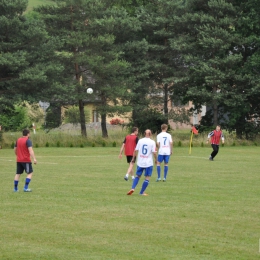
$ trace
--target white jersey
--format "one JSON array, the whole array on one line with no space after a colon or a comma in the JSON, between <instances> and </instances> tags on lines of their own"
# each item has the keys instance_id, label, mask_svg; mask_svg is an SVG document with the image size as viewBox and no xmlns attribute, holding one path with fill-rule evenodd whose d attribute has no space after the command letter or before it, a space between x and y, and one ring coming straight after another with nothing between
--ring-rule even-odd
<instances>
[{"instance_id":1,"label":"white jersey","mask_svg":"<svg viewBox=\"0 0 260 260\"><path fill-rule=\"evenodd\" d=\"M145 138L143 138L139 140L135 149L137 152L138 150L137 160L137 164L139 167L146 168L153 166L153 153L157 152L156 151L156 146L155 141L152 140L152 139L144 137Z\"/></svg>"},{"instance_id":2,"label":"white jersey","mask_svg":"<svg viewBox=\"0 0 260 260\"><path fill-rule=\"evenodd\" d=\"M161 133L157 135L157 143L159 143L160 144L158 154L161 155L170 155L171 153L171 148L172 138L170 134L166 132L161 132Z\"/></svg>"}]
</instances>

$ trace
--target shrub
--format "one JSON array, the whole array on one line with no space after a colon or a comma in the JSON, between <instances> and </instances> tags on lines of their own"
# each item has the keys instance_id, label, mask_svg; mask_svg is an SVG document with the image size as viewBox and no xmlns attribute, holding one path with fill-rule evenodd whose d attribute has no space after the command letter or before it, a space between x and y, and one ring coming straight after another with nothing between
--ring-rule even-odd
<instances>
[{"instance_id":1,"label":"shrub","mask_svg":"<svg viewBox=\"0 0 260 260\"><path fill-rule=\"evenodd\" d=\"M182 145L182 142L180 140L177 145L179 147L183 146Z\"/></svg>"},{"instance_id":2,"label":"shrub","mask_svg":"<svg viewBox=\"0 0 260 260\"><path fill-rule=\"evenodd\" d=\"M83 148L85 146L82 144L80 144L80 148Z\"/></svg>"},{"instance_id":3,"label":"shrub","mask_svg":"<svg viewBox=\"0 0 260 260\"><path fill-rule=\"evenodd\" d=\"M201 147L204 147L204 143L202 141L201 143Z\"/></svg>"},{"instance_id":4,"label":"shrub","mask_svg":"<svg viewBox=\"0 0 260 260\"><path fill-rule=\"evenodd\" d=\"M57 142L56 146L59 147L60 147L60 141L57 141Z\"/></svg>"},{"instance_id":5,"label":"shrub","mask_svg":"<svg viewBox=\"0 0 260 260\"><path fill-rule=\"evenodd\" d=\"M139 133L145 133L143 132L147 129L149 129L153 132L151 133L157 133L161 132L161 125L164 123L168 122L168 118L165 117L161 112L156 109L152 109L148 108L138 112L138 114L135 114L135 116L134 120L129 123L128 127L138 126L139 129ZM168 130L170 131L170 127Z\"/></svg>"},{"instance_id":6,"label":"shrub","mask_svg":"<svg viewBox=\"0 0 260 260\"><path fill-rule=\"evenodd\" d=\"M113 147L116 147L116 143L115 140L112 144Z\"/></svg>"},{"instance_id":7,"label":"shrub","mask_svg":"<svg viewBox=\"0 0 260 260\"><path fill-rule=\"evenodd\" d=\"M11 143L11 147L13 150L14 146L14 142Z\"/></svg>"},{"instance_id":8,"label":"shrub","mask_svg":"<svg viewBox=\"0 0 260 260\"><path fill-rule=\"evenodd\" d=\"M15 131L20 131L31 126L31 121L28 115L27 109L25 106L21 105L15 105L12 107L7 107L1 112L0 117L0 121L1 123L3 128L8 131L10 130Z\"/></svg>"},{"instance_id":9,"label":"shrub","mask_svg":"<svg viewBox=\"0 0 260 260\"><path fill-rule=\"evenodd\" d=\"M78 106L70 106L65 112L65 120L64 118L65 123L71 123L75 125L76 124L80 123L80 114ZM86 108L84 108L85 119L86 123L90 122L91 114L90 110L89 110Z\"/></svg>"},{"instance_id":10,"label":"shrub","mask_svg":"<svg viewBox=\"0 0 260 260\"><path fill-rule=\"evenodd\" d=\"M93 144L90 146L95 147L95 143L91 143Z\"/></svg>"},{"instance_id":11,"label":"shrub","mask_svg":"<svg viewBox=\"0 0 260 260\"><path fill-rule=\"evenodd\" d=\"M58 104L51 104L49 108L47 109L46 114L46 122L45 127L48 129L54 128L60 126L61 124L61 106Z\"/></svg>"},{"instance_id":12,"label":"shrub","mask_svg":"<svg viewBox=\"0 0 260 260\"><path fill-rule=\"evenodd\" d=\"M48 147L49 147L49 142L46 142L45 146Z\"/></svg>"},{"instance_id":13,"label":"shrub","mask_svg":"<svg viewBox=\"0 0 260 260\"><path fill-rule=\"evenodd\" d=\"M102 147L106 147L106 142L104 141L102 141Z\"/></svg>"}]
</instances>

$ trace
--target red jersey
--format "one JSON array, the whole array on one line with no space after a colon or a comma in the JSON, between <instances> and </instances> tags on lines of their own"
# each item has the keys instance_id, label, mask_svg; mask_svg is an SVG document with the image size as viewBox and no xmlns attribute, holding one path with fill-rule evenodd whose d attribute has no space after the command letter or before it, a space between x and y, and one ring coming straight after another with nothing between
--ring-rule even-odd
<instances>
[{"instance_id":1,"label":"red jersey","mask_svg":"<svg viewBox=\"0 0 260 260\"><path fill-rule=\"evenodd\" d=\"M30 139L27 137L22 137L18 139L15 146L16 148L17 162L21 162L25 163L27 162L31 162L30 155L28 148L31 147L32 147L32 143Z\"/></svg>"},{"instance_id":2,"label":"red jersey","mask_svg":"<svg viewBox=\"0 0 260 260\"><path fill-rule=\"evenodd\" d=\"M211 144L214 144L219 145L220 139L220 138L224 138L223 137L222 131L217 131L216 130L212 131L209 135L211 136Z\"/></svg>"},{"instance_id":3,"label":"red jersey","mask_svg":"<svg viewBox=\"0 0 260 260\"><path fill-rule=\"evenodd\" d=\"M125 145L125 155L128 156L133 156L134 151L137 143L138 141L138 137L135 135L127 135L125 138L124 142L123 142Z\"/></svg>"}]
</instances>

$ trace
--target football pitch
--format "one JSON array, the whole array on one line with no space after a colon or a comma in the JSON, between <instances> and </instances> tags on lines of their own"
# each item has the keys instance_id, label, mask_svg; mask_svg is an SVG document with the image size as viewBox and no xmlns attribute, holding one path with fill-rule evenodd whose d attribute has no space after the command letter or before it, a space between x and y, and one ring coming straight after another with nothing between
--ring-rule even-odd
<instances>
[{"instance_id":1,"label":"football pitch","mask_svg":"<svg viewBox=\"0 0 260 260\"><path fill-rule=\"evenodd\" d=\"M24 194L23 189L25 174L22 175L18 193L13 193L13 181L15 170L15 157L12 149L0 149L0 173L1 177L0 208L0 259L55 260L86 259L90 260L117 259L121 260L140 259L144 260L181 259L185 260L236 259L260 259L260 166L259 161L260 147L220 147L220 151L214 162L207 160L212 149L208 147L194 147L190 156L187 147L176 147L170 161L167 182L156 182L156 167L146 192L150 196L139 196L143 178L139 183L134 194L130 196L125 195L131 187L131 181L127 182L123 179L127 168L126 158L118 159L120 147L54 148L34 148L38 164L34 166L34 175L29 187L34 192Z\"/></svg>"}]
</instances>

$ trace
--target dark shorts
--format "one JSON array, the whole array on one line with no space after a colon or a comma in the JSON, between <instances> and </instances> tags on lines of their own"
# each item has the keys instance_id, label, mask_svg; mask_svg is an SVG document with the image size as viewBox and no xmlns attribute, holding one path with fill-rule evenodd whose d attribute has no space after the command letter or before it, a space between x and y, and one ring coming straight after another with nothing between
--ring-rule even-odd
<instances>
[{"instance_id":1,"label":"dark shorts","mask_svg":"<svg viewBox=\"0 0 260 260\"><path fill-rule=\"evenodd\" d=\"M132 160L133 156L126 156L127 162L128 163L130 163Z\"/></svg>"},{"instance_id":2,"label":"dark shorts","mask_svg":"<svg viewBox=\"0 0 260 260\"><path fill-rule=\"evenodd\" d=\"M25 163L17 162L17 169L16 174L21 174L25 171L28 175L29 174L33 172L32 164L31 162L29 163Z\"/></svg>"}]
</instances>

